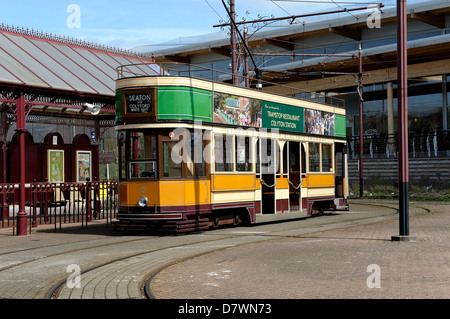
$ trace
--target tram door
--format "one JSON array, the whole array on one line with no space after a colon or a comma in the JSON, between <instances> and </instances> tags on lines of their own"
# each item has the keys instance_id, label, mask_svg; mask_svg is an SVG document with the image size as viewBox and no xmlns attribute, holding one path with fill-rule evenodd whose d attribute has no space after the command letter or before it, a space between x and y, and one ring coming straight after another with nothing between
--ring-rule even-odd
<instances>
[{"instance_id":1,"label":"tram door","mask_svg":"<svg viewBox=\"0 0 450 319\"><path fill-rule=\"evenodd\" d=\"M276 210L275 192L276 190L276 175L279 159L277 155L278 153L277 149L279 144L275 140L271 140L261 139L259 142L259 157L261 180L261 212L264 214L274 214Z\"/></svg>"},{"instance_id":2,"label":"tram door","mask_svg":"<svg viewBox=\"0 0 450 319\"><path fill-rule=\"evenodd\" d=\"M289 154L287 157L287 164L289 168L288 173L289 195L289 211L294 212L301 210L301 163L300 142L288 142L285 148L285 155Z\"/></svg>"},{"instance_id":3,"label":"tram door","mask_svg":"<svg viewBox=\"0 0 450 319\"><path fill-rule=\"evenodd\" d=\"M340 143L336 143L335 146L335 165L336 169L335 184L335 196L338 198L343 198L345 194L345 187L344 183L345 171L345 144Z\"/></svg>"}]
</instances>

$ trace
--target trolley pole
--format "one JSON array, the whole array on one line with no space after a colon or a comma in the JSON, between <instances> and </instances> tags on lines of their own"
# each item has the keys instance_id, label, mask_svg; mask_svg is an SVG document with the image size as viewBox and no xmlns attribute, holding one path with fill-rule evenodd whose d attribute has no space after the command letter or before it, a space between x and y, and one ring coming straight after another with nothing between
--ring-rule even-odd
<instances>
[{"instance_id":1,"label":"trolley pole","mask_svg":"<svg viewBox=\"0 0 450 319\"><path fill-rule=\"evenodd\" d=\"M412 239L409 235L409 185L408 140L408 108L407 99L408 95L407 84L407 27L406 0L397 0L397 77L398 111L398 133L399 137L398 146L399 147L398 168L399 208L399 236L392 236L392 241L408 241Z\"/></svg>"},{"instance_id":2,"label":"trolley pole","mask_svg":"<svg viewBox=\"0 0 450 319\"><path fill-rule=\"evenodd\" d=\"M359 127L360 147L359 166L360 180L360 197L363 197L363 99L362 70L362 53L361 42L359 42L359 47L358 51L359 61L358 83L359 105Z\"/></svg>"}]
</instances>

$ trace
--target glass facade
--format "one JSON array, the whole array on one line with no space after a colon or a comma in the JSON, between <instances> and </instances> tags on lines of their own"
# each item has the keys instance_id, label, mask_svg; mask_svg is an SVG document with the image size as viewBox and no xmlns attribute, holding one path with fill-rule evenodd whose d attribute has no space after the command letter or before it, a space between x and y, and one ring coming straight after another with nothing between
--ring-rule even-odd
<instances>
[{"instance_id":1,"label":"glass facade","mask_svg":"<svg viewBox=\"0 0 450 319\"><path fill-rule=\"evenodd\" d=\"M450 119L448 102L450 98L450 75L437 75L433 76L409 79L408 84L408 128L409 132L414 133L427 132L437 130L447 130ZM365 86L363 90L363 112L364 134L381 134L389 132L388 123L388 116L387 83L375 84ZM352 136L359 135L359 95L354 92L343 93L340 97L345 99L348 118L347 121L347 135ZM398 121L397 117L398 109L396 84L394 81L393 86L393 118L394 132L397 131Z\"/></svg>"}]
</instances>

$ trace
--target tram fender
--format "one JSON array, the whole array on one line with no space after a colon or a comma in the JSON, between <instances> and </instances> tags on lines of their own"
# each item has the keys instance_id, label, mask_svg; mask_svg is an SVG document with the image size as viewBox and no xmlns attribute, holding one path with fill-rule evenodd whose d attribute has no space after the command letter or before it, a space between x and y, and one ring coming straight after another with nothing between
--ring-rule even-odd
<instances>
[{"instance_id":1,"label":"tram fender","mask_svg":"<svg viewBox=\"0 0 450 319\"><path fill-rule=\"evenodd\" d=\"M246 210L248 218L245 218L243 215L243 222L246 222L248 224L252 224L256 223L256 220L255 207L246 207Z\"/></svg>"}]
</instances>

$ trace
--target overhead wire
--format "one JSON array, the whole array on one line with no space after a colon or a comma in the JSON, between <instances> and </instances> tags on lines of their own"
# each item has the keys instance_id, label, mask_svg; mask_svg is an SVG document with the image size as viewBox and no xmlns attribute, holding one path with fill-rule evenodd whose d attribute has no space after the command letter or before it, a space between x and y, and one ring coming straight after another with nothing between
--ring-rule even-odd
<instances>
[{"instance_id":1,"label":"overhead wire","mask_svg":"<svg viewBox=\"0 0 450 319\"><path fill-rule=\"evenodd\" d=\"M210 4L208 0L205 0L205 1L208 5L216 14L222 21L226 21L226 20L222 18L222 16L216 11L218 10L215 10L213 6Z\"/></svg>"}]
</instances>

